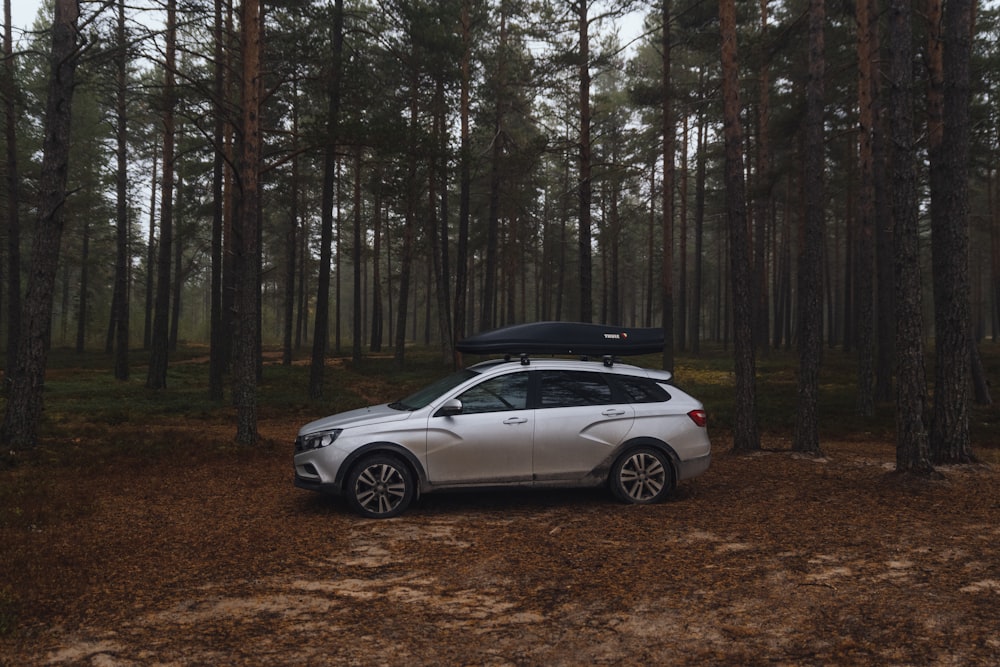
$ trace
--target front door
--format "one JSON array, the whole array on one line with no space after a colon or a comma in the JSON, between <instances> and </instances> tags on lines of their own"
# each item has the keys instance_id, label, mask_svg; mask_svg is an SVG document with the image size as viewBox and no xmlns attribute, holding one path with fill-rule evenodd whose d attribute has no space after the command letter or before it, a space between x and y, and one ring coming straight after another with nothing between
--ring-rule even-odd
<instances>
[{"instance_id":1,"label":"front door","mask_svg":"<svg viewBox=\"0 0 1000 667\"><path fill-rule=\"evenodd\" d=\"M534 426L534 411L527 408L528 374L525 370L486 379L456 397L462 403L461 413L450 416L431 416L428 421L426 470L430 483L438 485L489 484L505 484L531 481L532 471L532 446Z\"/></svg>"}]
</instances>

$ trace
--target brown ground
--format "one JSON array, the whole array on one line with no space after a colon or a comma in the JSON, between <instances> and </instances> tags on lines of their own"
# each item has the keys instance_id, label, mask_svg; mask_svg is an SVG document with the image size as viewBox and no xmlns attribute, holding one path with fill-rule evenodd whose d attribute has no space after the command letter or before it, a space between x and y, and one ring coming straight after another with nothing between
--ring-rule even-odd
<instances>
[{"instance_id":1,"label":"brown ground","mask_svg":"<svg viewBox=\"0 0 1000 667\"><path fill-rule=\"evenodd\" d=\"M893 451L886 443L825 443L825 459L807 459L779 450L741 458L721 453L728 440L717 436L717 457L707 475L681 484L675 500L653 507L620 506L602 491L429 495L407 514L389 521L366 521L349 514L342 503L296 489L291 485L290 446L297 423L267 424L265 434L281 444L261 454L199 453L188 443L157 461L119 459L88 471L53 470L40 482L28 516L0 523L0 624L15 625L0 638L0 665L113 665L266 664L408 665L763 664L1000 665L1000 472L996 465L945 469L943 480L907 480L890 473ZM47 470L41 462L0 472L0 485ZM177 428L179 444L203 437Z\"/></svg>"}]
</instances>

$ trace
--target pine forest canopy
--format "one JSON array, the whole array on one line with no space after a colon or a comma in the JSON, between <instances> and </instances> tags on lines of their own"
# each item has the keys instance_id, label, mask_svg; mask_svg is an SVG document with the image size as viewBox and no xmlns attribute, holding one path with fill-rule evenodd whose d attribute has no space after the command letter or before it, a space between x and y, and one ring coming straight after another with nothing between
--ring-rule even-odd
<instances>
[{"instance_id":1,"label":"pine forest canopy","mask_svg":"<svg viewBox=\"0 0 1000 667\"><path fill-rule=\"evenodd\" d=\"M896 14L890 1L765 0L734 3L740 137L747 246L734 254L724 132L720 15L727 2L603 0L383 0L181 1L81 3L62 237L51 304L51 345L116 350L116 376L128 377L128 350L151 350L149 387L163 388L168 350L184 340L212 345L213 396L221 399L223 378L258 344L280 345L288 363L298 350L313 350L312 397L323 395L323 360L331 354L392 351L401 365L409 342L440 346L443 362L453 363L456 339L520 321L569 320L632 327L666 326L669 350L698 352L703 341L729 342L742 314L733 299L750 299L754 350L797 346L802 322L816 320L822 344L858 352L876 400L890 400L895 348L891 173L912 170L923 297L921 339L966 320L971 341L1000 337L1000 178L997 173L1000 16L994 3L926 0L930 10L907 17L914 62L931 63L912 80L913 151L894 150L888 67ZM10 369L23 331L15 313L28 284L34 220L38 217L52 21L47 11L10 49L3 90L6 105L3 283L0 316ZM931 262L933 127L964 134L965 245L948 246L954 263ZM969 15L968 91L945 85L936 103L934 53L944 51L943 68L961 54L940 37L957 15ZM939 274L964 261L968 271L950 296L934 293ZM748 291L734 290L732 258L747 255ZM957 296L969 312L935 317L935 304ZM969 100L966 116L948 116L952 100ZM814 268L818 284L800 278Z\"/></svg>"}]
</instances>

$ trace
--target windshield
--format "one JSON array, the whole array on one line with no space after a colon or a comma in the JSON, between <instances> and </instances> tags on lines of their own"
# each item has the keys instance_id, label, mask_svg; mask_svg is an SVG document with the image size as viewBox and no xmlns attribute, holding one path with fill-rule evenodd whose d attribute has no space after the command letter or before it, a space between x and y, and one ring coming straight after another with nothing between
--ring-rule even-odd
<instances>
[{"instance_id":1,"label":"windshield","mask_svg":"<svg viewBox=\"0 0 1000 667\"><path fill-rule=\"evenodd\" d=\"M399 410L412 411L425 407L438 397L468 380L480 374L469 369L465 369L437 381L398 402L392 403L389 407Z\"/></svg>"}]
</instances>

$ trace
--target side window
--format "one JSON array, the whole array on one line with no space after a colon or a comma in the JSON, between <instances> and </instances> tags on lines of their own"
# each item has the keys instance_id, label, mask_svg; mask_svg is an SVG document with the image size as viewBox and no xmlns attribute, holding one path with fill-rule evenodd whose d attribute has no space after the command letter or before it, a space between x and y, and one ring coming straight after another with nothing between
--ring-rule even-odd
<instances>
[{"instance_id":1,"label":"side window","mask_svg":"<svg viewBox=\"0 0 1000 667\"><path fill-rule=\"evenodd\" d=\"M462 415L525 409L527 403L528 383L528 375L525 371L487 379L457 397L462 403Z\"/></svg>"},{"instance_id":2,"label":"side window","mask_svg":"<svg viewBox=\"0 0 1000 667\"><path fill-rule=\"evenodd\" d=\"M601 374L581 371L546 371L542 373L540 384L540 408L546 408L603 405L614 403L611 387Z\"/></svg>"},{"instance_id":3,"label":"side window","mask_svg":"<svg viewBox=\"0 0 1000 667\"><path fill-rule=\"evenodd\" d=\"M670 395L662 385L645 378L622 375L614 375L612 381L618 385L631 403L649 403L664 402L670 399Z\"/></svg>"}]
</instances>

